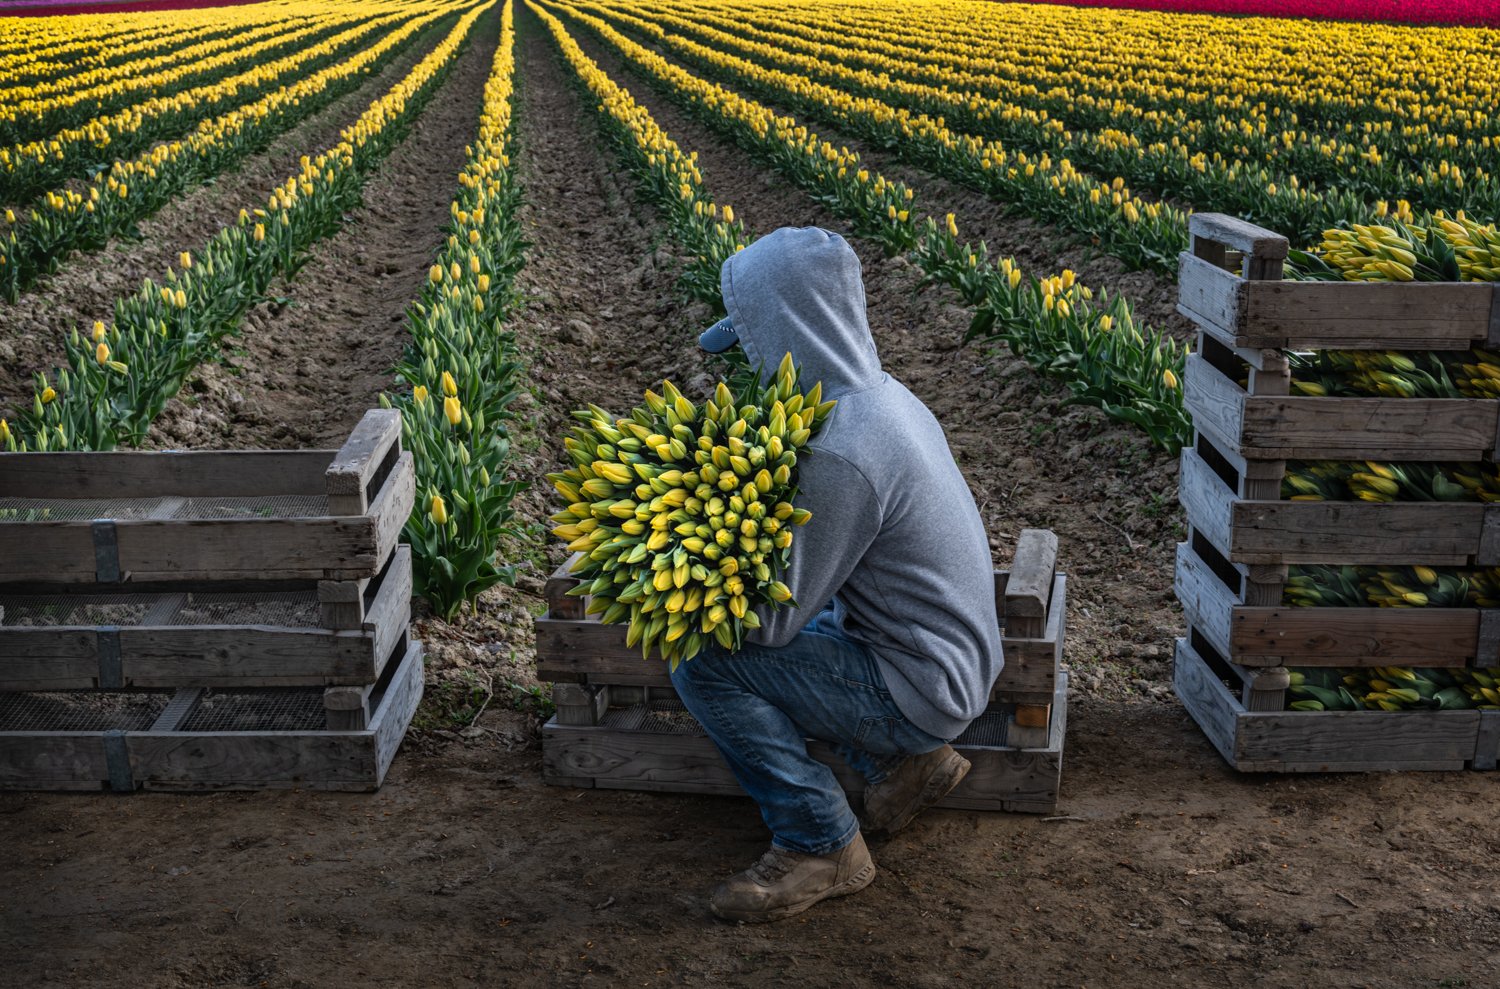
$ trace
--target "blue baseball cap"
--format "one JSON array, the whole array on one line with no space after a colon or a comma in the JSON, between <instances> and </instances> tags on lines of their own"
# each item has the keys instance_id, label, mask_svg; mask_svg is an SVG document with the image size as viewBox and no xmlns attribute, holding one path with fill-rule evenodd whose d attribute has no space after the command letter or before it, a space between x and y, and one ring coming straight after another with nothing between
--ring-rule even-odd
<instances>
[{"instance_id":1,"label":"blue baseball cap","mask_svg":"<svg viewBox=\"0 0 1500 989\"><path fill-rule=\"evenodd\" d=\"M701 349L710 353L720 353L728 350L739 343L739 338L730 318L726 316L701 333L698 341Z\"/></svg>"}]
</instances>

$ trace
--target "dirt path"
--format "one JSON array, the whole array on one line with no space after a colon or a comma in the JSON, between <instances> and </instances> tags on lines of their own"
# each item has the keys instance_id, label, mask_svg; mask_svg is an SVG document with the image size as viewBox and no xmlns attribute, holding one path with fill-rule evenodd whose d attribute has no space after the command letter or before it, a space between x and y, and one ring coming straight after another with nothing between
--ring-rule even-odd
<instances>
[{"instance_id":1,"label":"dirt path","mask_svg":"<svg viewBox=\"0 0 1500 989\"><path fill-rule=\"evenodd\" d=\"M195 187L138 224L142 240L115 239L98 252L73 256L60 272L42 280L14 304L0 302L0 415L31 398L31 374L60 365L67 335L73 328L87 329L95 319L111 320L115 299L136 291L145 277L159 277L163 270L176 264L180 251L197 249L218 230L235 219L240 209L262 203L271 188L296 172L300 155L335 144L340 131L365 111L371 101L405 75L442 37L431 29L412 41L379 73L277 139L268 149L243 161L237 169L219 175L212 184Z\"/></svg>"},{"instance_id":2,"label":"dirt path","mask_svg":"<svg viewBox=\"0 0 1500 989\"><path fill-rule=\"evenodd\" d=\"M432 651L425 729L409 736L381 793L368 795L295 791L198 795L0 794L0 888L27 894L0 898L1 981L30 989L319 989L326 986L459 987L722 986L1070 987L1232 989L1487 987L1497 985L1500 774L1426 774L1277 778L1230 773L1179 707L1077 697L1070 712L1062 802L1055 817L934 811L873 851L880 870L870 890L769 927L729 927L707 915L704 890L761 853L767 837L750 801L543 786L532 715L513 706L504 679L525 677L534 574L521 590L486 595L479 613L453 625L421 624ZM540 442L579 401L613 400L666 372L686 381L702 371L684 336L702 315L672 302L670 252L651 253L663 232L598 148L591 103L566 86L550 41L523 10L520 28L522 174L531 247L524 283L533 300L516 327L532 363L519 466L535 477L552 459ZM1104 650L1126 644L1100 636L1080 598L1107 601L1130 562L1078 519L1102 450L1069 452L1096 431L1105 443L1126 443L1094 413L1074 410L1033 448L1011 437L1056 409L1018 362L940 348L955 318L926 296L910 301L910 271L866 255L872 314L883 351L938 409L968 470L1018 487L986 509L996 539L1024 520L1058 525L1078 581L1070 659L1080 665L1079 638ZM709 183L759 227L822 218L663 108L660 118L678 140L701 153ZM466 675L496 689L477 725L443 728L445 686ZM1062 466L1060 477L1023 472L1020 458ZM546 499L533 491L521 511L538 520ZM1103 614L1126 615L1125 605L1093 604ZM1163 644L1143 620L1131 628Z\"/></svg>"},{"instance_id":3,"label":"dirt path","mask_svg":"<svg viewBox=\"0 0 1500 989\"><path fill-rule=\"evenodd\" d=\"M491 70L499 32L498 13L492 12L475 25L468 45L407 136L366 184L362 206L351 214L338 234L313 246L310 260L291 282L277 281L267 294L291 299L289 303L265 302L248 313L242 337L227 344L239 350L224 365L205 365L155 422L147 446L171 448L271 448L336 447L394 379L390 373L409 338L403 314L420 291L441 241L467 147L476 133L484 85Z\"/></svg>"},{"instance_id":4,"label":"dirt path","mask_svg":"<svg viewBox=\"0 0 1500 989\"><path fill-rule=\"evenodd\" d=\"M1069 657L1077 693L1168 699L1169 647L1182 622L1172 589L1173 548L1182 531L1175 493L1176 461L1154 447L1135 428L1111 421L1099 410L1062 405L1063 391L1004 349L958 348L970 318L945 288L918 289L919 272L902 258L886 258L876 244L856 241L865 269L869 318L884 365L930 406L942 424L984 516L997 564L1007 563L1020 528L1049 527L1059 534L1061 566L1070 573ZM678 109L589 34L577 32L586 51L630 91L681 146L697 153L708 189L760 234L784 225L815 224L847 232L848 225ZM916 185L922 203L928 184Z\"/></svg>"}]
</instances>

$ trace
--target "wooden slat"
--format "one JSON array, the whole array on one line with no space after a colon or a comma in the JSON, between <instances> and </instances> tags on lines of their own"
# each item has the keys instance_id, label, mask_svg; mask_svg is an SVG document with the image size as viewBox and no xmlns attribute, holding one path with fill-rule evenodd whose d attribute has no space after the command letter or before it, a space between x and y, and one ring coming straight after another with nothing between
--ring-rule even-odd
<instances>
[{"instance_id":1,"label":"wooden slat","mask_svg":"<svg viewBox=\"0 0 1500 989\"><path fill-rule=\"evenodd\" d=\"M587 600L579 597L569 597L568 592L579 584L581 580L572 574L572 567L581 557L581 553L575 553L566 560L545 582L543 594L548 606L548 616L556 618L584 619Z\"/></svg>"},{"instance_id":2,"label":"wooden slat","mask_svg":"<svg viewBox=\"0 0 1500 989\"><path fill-rule=\"evenodd\" d=\"M109 788L109 773L100 732L24 732L0 731L0 790L97 790Z\"/></svg>"},{"instance_id":3,"label":"wooden slat","mask_svg":"<svg viewBox=\"0 0 1500 989\"><path fill-rule=\"evenodd\" d=\"M610 705L611 691L608 685L600 684L594 685L567 683L555 683L552 688L552 698L556 713L557 723L564 726L596 725Z\"/></svg>"},{"instance_id":4,"label":"wooden slat","mask_svg":"<svg viewBox=\"0 0 1500 989\"><path fill-rule=\"evenodd\" d=\"M124 499L175 495L184 497L320 495L324 493L324 472L336 451L306 450L300 451L158 452L94 452L0 453L0 497L39 499Z\"/></svg>"},{"instance_id":5,"label":"wooden slat","mask_svg":"<svg viewBox=\"0 0 1500 989\"><path fill-rule=\"evenodd\" d=\"M366 512L372 493L367 488L378 472L387 465L388 456L394 451L399 454L401 434L401 412L395 409L371 409L366 413L326 469L325 481L331 515L362 515Z\"/></svg>"},{"instance_id":6,"label":"wooden slat","mask_svg":"<svg viewBox=\"0 0 1500 989\"><path fill-rule=\"evenodd\" d=\"M1231 613L1238 602L1238 594L1225 585L1223 581L1187 542L1177 544L1174 589L1189 624L1207 639L1223 655L1231 655L1230 640Z\"/></svg>"},{"instance_id":7,"label":"wooden slat","mask_svg":"<svg viewBox=\"0 0 1500 989\"><path fill-rule=\"evenodd\" d=\"M1477 735L1476 751L1470 767L1476 770L1495 770L1500 759L1500 711L1482 711L1480 715L1480 723Z\"/></svg>"},{"instance_id":8,"label":"wooden slat","mask_svg":"<svg viewBox=\"0 0 1500 989\"><path fill-rule=\"evenodd\" d=\"M199 686L276 686L319 685L331 682L360 683L373 678L374 658L372 635L362 632L334 632L327 630L255 625L204 625L170 627L120 628L123 675L127 685L138 687Z\"/></svg>"},{"instance_id":9,"label":"wooden slat","mask_svg":"<svg viewBox=\"0 0 1500 989\"><path fill-rule=\"evenodd\" d=\"M31 690L52 690L94 686L99 676L98 637L94 628L68 626L42 627L0 627L0 690L14 691Z\"/></svg>"},{"instance_id":10,"label":"wooden slat","mask_svg":"<svg viewBox=\"0 0 1500 989\"><path fill-rule=\"evenodd\" d=\"M1468 566L1479 553L1487 506L1478 503L1366 502L1309 502L1234 500L1226 494L1223 504L1231 516L1227 556L1236 563L1294 563L1363 564L1418 563L1431 566ZM1184 470L1190 452L1184 453Z\"/></svg>"},{"instance_id":11,"label":"wooden slat","mask_svg":"<svg viewBox=\"0 0 1500 989\"><path fill-rule=\"evenodd\" d=\"M1371 283L1282 281L1247 284L1240 332L1236 335L1239 346L1290 349L1391 349L1460 350L1487 345L1493 286L1482 283Z\"/></svg>"},{"instance_id":12,"label":"wooden slat","mask_svg":"<svg viewBox=\"0 0 1500 989\"><path fill-rule=\"evenodd\" d=\"M1346 667L1398 665L1432 667L1495 665L1500 658L1490 651L1482 662L1476 662L1479 609L1411 608L1406 609L1258 607L1233 605L1228 655L1245 666L1323 666Z\"/></svg>"},{"instance_id":13,"label":"wooden slat","mask_svg":"<svg viewBox=\"0 0 1500 989\"><path fill-rule=\"evenodd\" d=\"M1179 312L1207 332L1211 333L1232 347L1236 346L1245 296L1245 280L1211 261L1183 251L1179 256Z\"/></svg>"},{"instance_id":14,"label":"wooden slat","mask_svg":"<svg viewBox=\"0 0 1500 989\"><path fill-rule=\"evenodd\" d=\"M1226 452L1240 455L1241 435L1247 397L1245 390L1236 382L1229 379L1197 353L1186 355L1182 382L1184 403L1192 417L1195 429L1211 434L1217 447Z\"/></svg>"},{"instance_id":15,"label":"wooden slat","mask_svg":"<svg viewBox=\"0 0 1500 989\"><path fill-rule=\"evenodd\" d=\"M382 693L376 709L370 731L373 739L374 753L374 775L369 789L375 789L381 785L419 705L423 695L425 679L423 647L420 641L412 639L396 667L389 684Z\"/></svg>"},{"instance_id":16,"label":"wooden slat","mask_svg":"<svg viewBox=\"0 0 1500 989\"><path fill-rule=\"evenodd\" d=\"M1179 475L1178 496L1188 522L1196 531L1227 555L1232 546L1232 519L1235 494L1194 449L1185 447L1182 452Z\"/></svg>"},{"instance_id":17,"label":"wooden slat","mask_svg":"<svg viewBox=\"0 0 1500 989\"><path fill-rule=\"evenodd\" d=\"M1058 543L1056 535L1051 530L1023 529L1019 535L1005 590L1000 601L1007 628L1022 637L1038 637L1042 634L1056 567Z\"/></svg>"},{"instance_id":18,"label":"wooden slat","mask_svg":"<svg viewBox=\"0 0 1500 989\"><path fill-rule=\"evenodd\" d=\"M1289 245L1287 238L1271 230L1230 215L1219 213L1202 212L1192 214L1189 218L1189 233L1193 241L1206 240L1260 259L1282 259L1288 257Z\"/></svg>"}]
</instances>

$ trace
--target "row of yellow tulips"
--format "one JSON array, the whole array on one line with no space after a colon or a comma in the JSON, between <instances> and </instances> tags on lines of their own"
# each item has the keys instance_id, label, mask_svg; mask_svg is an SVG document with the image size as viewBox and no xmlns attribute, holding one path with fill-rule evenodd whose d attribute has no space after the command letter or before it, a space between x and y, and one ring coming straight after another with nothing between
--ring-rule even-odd
<instances>
[{"instance_id":1,"label":"row of yellow tulips","mask_svg":"<svg viewBox=\"0 0 1500 989\"><path fill-rule=\"evenodd\" d=\"M187 186L208 180L266 145L277 136L356 86L439 20L450 15L448 8L438 7L427 14L410 20L404 10L361 23L290 58L287 75L300 77L261 97L198 124L185 138L153 146L133 158L116 160L81 187L67 185L48 192L0 237L0 296L13 300L40 276L58 269L72 252L96 250L179 195Z\"/></svg>"},{"instance_id":2,"label":"row of yellow tulips","mask_svg":"<svg viewBox=\"0 0 1500 989\"><path fill-rule=\"evenodd\" d=\"M513 582L514 568L497 562L497 551L503 538L522 535L513 518L512 500L523 484L510 479L510 405L518 391L522 366L506 318L518 299L514 280L523 263L525 246L517 212L520 197L510 158L515 63L514 4L508 2L502 15L499 46L484 93L478 136L470 146L451 207L451 233L432 266L424 290L407 313L412 339L396 371L410 390L382 398L382 404L402 411L404 445L414 454L420 498L403 534L412 547L415 589L448 618L491 585Z\"/></svg>"},{"instance_id":3,"label":"row of yellow tulips","mask_svg":"<svg viewBox=\"0 0 1500 989\"><path fill-rule=\"evenodd\" d=\"M222 337L237 331L247 309L262 299L274 276L292 277L306 259L310 245L337 232L347 214L358 206L364 183L400 140L441 83L476 22L493 4L472 5L443 40L406 75L342 132L339 143L313 157L303 157L299 171L272 191L262 207L241 211L239 222L223 229L196 255L183 252L179 269L169 270L163 284L148 278L139 292L116 303L112 325L97 322L87 334L74 333L67 349L68 367L50 375L38 374L31 408L22 412L18 426L0 423L0 441L9 449L110 449L122 443L140 443L153 420L199 363L219 357Z\"/></svg>"}]
</instances>

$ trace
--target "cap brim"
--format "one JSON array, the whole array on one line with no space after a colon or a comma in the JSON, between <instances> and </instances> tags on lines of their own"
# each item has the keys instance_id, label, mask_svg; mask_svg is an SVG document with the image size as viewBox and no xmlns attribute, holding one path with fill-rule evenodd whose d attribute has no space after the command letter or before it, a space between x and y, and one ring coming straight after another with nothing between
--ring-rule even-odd
<instances>
[{"instance_id":1,"label":"cap brim","mask_svg":"<svg viewBox=\"0 0 1500 989\"><path fill-rule=\"evenodd\" d=\"M711 353L721 353L737 345L739 341L737 333L733 326L730 318L726 316L701 333L698 341L701 349Z\"/></svg>"}]
</instances>

